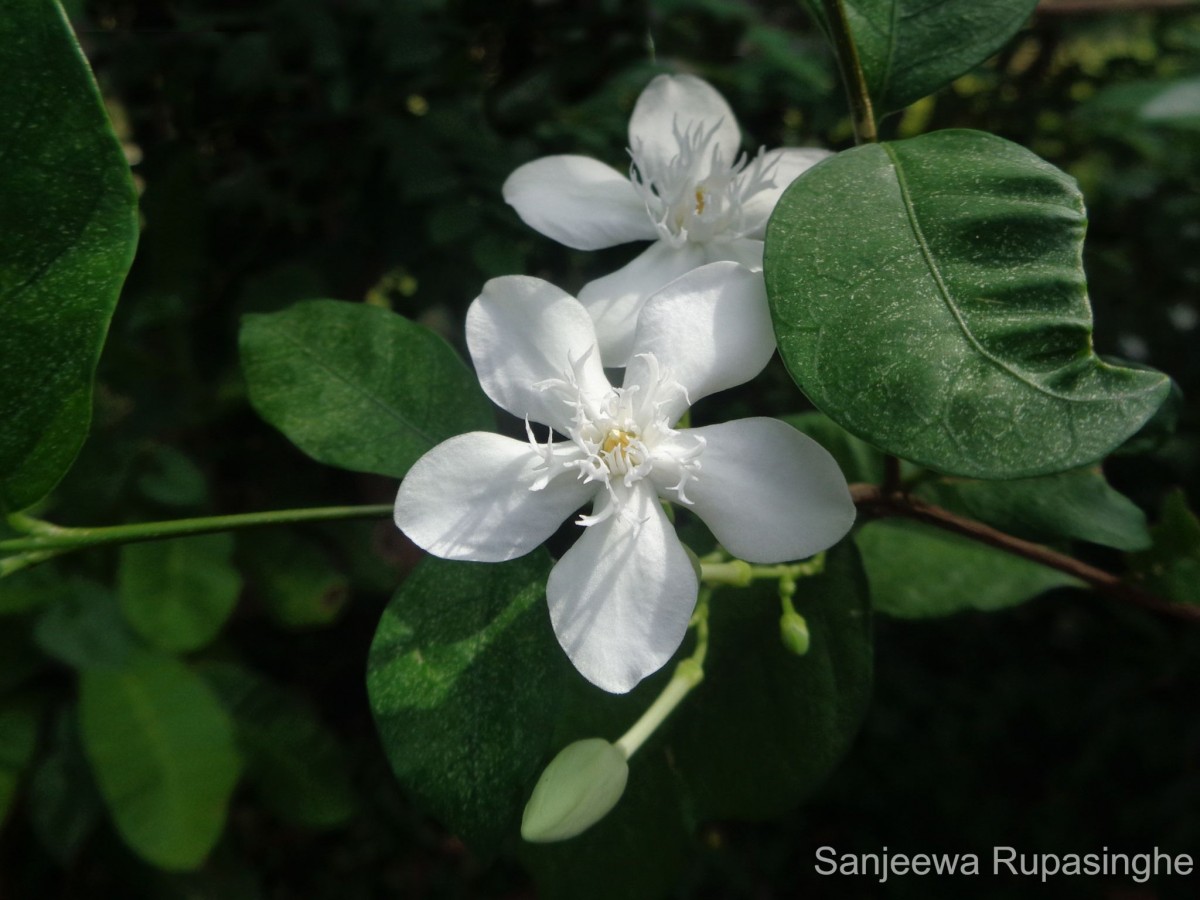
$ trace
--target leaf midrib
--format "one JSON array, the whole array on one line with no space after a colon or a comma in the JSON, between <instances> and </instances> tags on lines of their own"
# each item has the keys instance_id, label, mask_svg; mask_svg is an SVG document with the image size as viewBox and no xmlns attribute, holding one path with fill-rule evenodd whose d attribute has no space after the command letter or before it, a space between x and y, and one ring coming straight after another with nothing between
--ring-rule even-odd
<instances>
[{"instance_id":1,"label":"leaf midrib","mask_svg":"<svg viewBox=\"0 0 1200 900\"><path fill-rule=\"evenodd\" d=\"M977 353L997 368L1036 391L1056 400L1073 403L1086 401L1058 393L1033 380L986 349L974 335L950 292L918 220L915 208L900 161L894 150L886 143L880 143L880 147L884 150L893 166L904 209L914 238L918 245L923 259L941 298L955 320L964 336Z\"/></svg>"}]
</instances>

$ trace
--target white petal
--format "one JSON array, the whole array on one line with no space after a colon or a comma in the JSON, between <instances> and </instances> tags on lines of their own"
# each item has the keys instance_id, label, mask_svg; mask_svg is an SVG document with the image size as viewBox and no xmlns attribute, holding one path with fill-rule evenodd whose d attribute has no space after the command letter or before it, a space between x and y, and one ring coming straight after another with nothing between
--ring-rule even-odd
<instances>
[{"instance_id":1,"label":"white petal","mask_svg":"<svg viewBox=\"0 0 1200 900\"><path fill-rule=\"evenodd\" d=\"M445 559L493 562L516 558L531 551L552 535L562 522L595 494L596 485L579 483L571 472L562 473L539 491L529 489L538 480L540 459L528 444L493 433L476 432L456 436L436 446L416 462L402 481L395 504L394 516L397 526L418 546ZM572 445L555 445L562 454Z\"/></svg>"},{"instance_id":2,"label":"white petal","mask_svg":"<svg viewBox=\"0 0 1200 900\"><path fill-rule=\"evenodd\" d=\"M612 693L626 693L669 660L684 639L697 596L698 586L695 571L648 481L631 487L624 507L602 522L591 526L553 568L546 585L551 618L558 640L578 670L592 683ZM597 503L612 503L607 493Z\"/></svg>"},{"instance_id":3,"label":"white petal","mask_svg":"<svg viewBox=\"0 0 1200 900\"><path fill-rule=\"evenodd\" d=\"M739 263L760 273L763 269L764 242L758 239L742 238L738 238L728 241L716 241L706 244L706 262L713 262L727 260Z\"/></svg>"},{"instance_id":4,"label":"white petal","mask_svg":"<svg viewBox=\"0 0 1200 900\"><path fill-rule=\"evenodd\" d=\"M745 236L760 239L764 238L766 224L779 198L787 187L801 174L817 163L833 155L830 151L817 148L780 148L766 153L763 162L774 167L774 186L757 193L747 200L743 207ZM742 181L751 175L752 165L739 176Z\"/></svg>"},{"instance_id":5,"label":"white petal","mask_svg":"<svg viewBox=\"0 0 1200 900\"><path fill-rule=\"evenodd\" d=\"M711 147L718 146L725 166L731 165L740 151L741 135L735 116L724 98L708 83L692 75L659 75L653 79L638 98L629 123L630 148L637 154L654 160L656 165L665 165L680 152L679 134L700 128L705 133L716 127ZM697 174L701 178L708 174L705 159L705 171Z\"/></svg>"},{"instance_id":6,"label":"white petal","mask_svg":"<svg viewBox=\"0 0 1200 900\"><path fill-rule=\"evenodd\" d=\"M502 188L503 198L513 207L524 222L539 232L569 247L582 250L600 249L635 240L653 240L658 236L646 210L645 203L627 176L594 159L573 154L541 158L521 166L508 177Z\"/></svg>"},{"instance_id":7,"label":"white petal","mask_svg":"<svg viewBox=\"0 0 1200 900\"><path fill-rule=\"evenodd\" d=\"M687 486L687 495L693 502L692 509L703 519L720 543L733 555L754 563L775 563L804 558L833 545L848 532L857 514L844 475L828 452L817 443L783 421L766 418L753 418L687 430L682 435L703 437L706 442L698 479Z\"/></svg>"},{"instance_id":8,"label":"white petal","mask_svg":"<svg viewBox=\"0 0 1200 900\"><path fill-rule=\"evenodd\" d=\"M604 365L618 368L626 365L630 358L638 316L647 298L671 281L705 262L705 254L701 246L689 242L677 248L658 240L627 265L613 273L588 283L580 292L579 301L586 307L594 322Z\"/></svg>"},{"instance_id":9,"label":"white petal","mask_svg":"<svg viewBox=\"0 0 1200 900\"><path fill-rule=\"evenodd\" d=\"M602 368L591 318L578 301L548 282L528 276L505 276L489 280L468 311L466 323L467 343L483 389L496 404L519 417L527 417L566 434L573 412L554 391L539 390L535 385L549 379L562 379L574 366L582 388L590 396L603 396L610 388Z\"/></svg>"},{"instance_id":10,"label":"white petal","mask_svg":"<svg viewBox=\"0 0 1200 900\"><path fill-rule=\"evenodd\" d=\"M677 279L648 299L640 314L633 350L634 355L625 374L625 387L648 382L647 361L638 354L650 353L684 387L692 404L704 396L747 382L764 368L775 350L775 338L769 314L763 276L731 261L709 263ZM688 401L679 396L674 409L664 408L673 421L685 411Z\"/></svg>"}]
</instances>

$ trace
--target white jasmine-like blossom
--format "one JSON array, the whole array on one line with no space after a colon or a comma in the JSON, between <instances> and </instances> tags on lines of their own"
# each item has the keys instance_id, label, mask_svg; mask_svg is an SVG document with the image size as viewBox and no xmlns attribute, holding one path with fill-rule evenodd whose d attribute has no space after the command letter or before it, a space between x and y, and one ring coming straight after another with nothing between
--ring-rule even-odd
<instances>
[{"instance_id":1,"label":"white jasmine-like blossom","mask_svg":"<svg viewBox=\"0 0 1200 900\"><path fill-rule=\"evenodd\" d=\"M551 620L560 643L583 676L609 692L626 692L670 659L684 637L699 592L696 573L659 500L683 504L698 514L728 551L751 562L770 563L805 557L836 543L852 525L855 512L844 477L825 449L778 419L756 418L690 429L675 427L691 402L749 380L765 366L775 348L760 276L733 262L717 262L677 279L645 303L622 387L611 386L602 367L593 323L581 303L547 282L528 276L507 276L489 281L467 314L467 342L483 388L496 404L526 421L527 442L481 431L450 438L419 459L402 482L395 505L395 522L417 545L442 558L488 562L512 559L532 551L555 532L563 520L590 502L590 511L577 519L586 531L555 565L546 584ZM552 428L564 441L536 429L534 423Z\"/></svg>"},{"instance_id":2,"label":"white jasmine-like blossom","mask_svg":"<svg viewBox=\"0 0 1200 900\"><path fill-rule=\"evenodd\" d=\"M824 150L803 148L761 149L752 160L740 152L741 132L730 107L717 91L698 77L661 75L653 79L638 98L629 125L630 173L628 177L595 159L576 155L551 156L533 161L516 169L503 185L503 196L527 224L546 236L575 249L592 250L644 239L655 242L624 268L585 285L578 297L593 317L605 365L624 366L631 356L637 316L648 296L686 272L712 261L733 260L761 271L765 225L782 191L802 172L830 154Z\"/></svg>"}]
</instances>

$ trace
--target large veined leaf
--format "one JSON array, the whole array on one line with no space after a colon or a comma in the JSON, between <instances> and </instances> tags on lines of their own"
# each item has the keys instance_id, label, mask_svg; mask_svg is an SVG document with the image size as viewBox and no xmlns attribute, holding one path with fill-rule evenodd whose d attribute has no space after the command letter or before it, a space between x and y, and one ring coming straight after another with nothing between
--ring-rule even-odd
<instances>
[{"instance_id":1,"label":"large veined leaf","mask_svg":"<svg viewBox=\"0 0 1200 900\"><path fill-rule=\"evenodd\" d=\"M806 617L812 640L806 656L795 656L781 642L779 601L774 582L714 594L710 606L710 648L704 666L705 678L631 761L626 791L609 815L579 836L560 843L522 846L522 852L546 900L666 896L678 877L696 825L719 818L757 819L794 808L833 770L857 731L869 703L873 663L871 625L865 576L856 551L847 543L829 552L824 574L799 580L795 608ZM626 695L608 695L588 685L574 684L560 716L556 749L589 736L616 740L656 698L673 672L673 663ZM692 653L694 639L689 638L676 658Z\"/></svg>"},{"instance_id":2,"label":"large veined leaf","mask_svg":"<svg viewBox=\"0 0 1200 900\"><path fill-rule=\"evenodd\" d=\"M707 678L670 726L671 752L686 788L690 807L700 818L761 818L791 810L820 785L848 749L866 713L870 701L873 667L872 636L867 579L853 546L848 541L828 553L823 574L799 580L795 608L806 618L811 639L809 652L799 657L784 646L780 636L778 599L773 582L747 592L727 591L714 597L711 615L711 650L706 665Z\"/></svg>"},{"instance_id":3,"label":"large veined leaf","mask_svg":"<svg viewBox=\"0 0 1200 900\"><path fill-rule=\"evenodd\" d=\"M118 294L132 259L137 237L136 200L127 162L112 131L90 71L57 2L6 2L0 15L0 106L5 122L0 154L0 423L0 511L25 509L49 492L71 465L89 430L93 376Z\"/></svg>"},{"instance_id":4,"label":"large veined leaf","mask_svg":"<svg viewBox=\"0 0 1200 900\"><path fill-rule=\"evenodd\" d=\"M101 794L119 832L132 849L153 865L172 870L194 869L204 860L223 830L228 802L241 769L232 722L204 681L176 659L142 651L121 669L94 669L83 672L80 683L79 718L83 744Z\"/></svg>"},{"instance_id":5,"label":"large veined leaf","mask_svg":"<svg viewBox=\"0 0 1200 900\"><path fill-rule=\"evenodd\" d=\"M548 554L538 552L504 564L462 563L426 558L401 586L383 616L373 642L368 665L368 690L383 744L398 778L442 821L479 851L487 852L506 837L516 834L522 810L542 765L548 760L561 684L571 670L551 631L543 592L550 567Z\"/></svg>"},{"instance_id":6,"label":"large veined leaf","mask_svg":"<svg viewBox=\"0 0 1200 900\"><path fill-rule=\"evenodd\" d=\"M987 59L1007 43L1033 13L1038 0L844 0L847 17L876 114L898 110L937 90ZM825 21L821 0L806 0L821 22Z\"/></svg>"},{"instance_id":7,"label":"large veined leaf","mask_svg":"<svg viewBox=\"0 0 1200 900\"><path fill-rule=\"evenodd\" d=\"M261 415L313 459L331 466L400 477L426 451L450 436L473 430L492 430L495 414L476 380L449 345L430 330L385 309L358 303L315 300L303 302L279 313L246 315L240 337L241 358L252 404Z\"/></svg>"},{"instance_id":8,"label":"large veined leaf","mask_svg":"<svg viewBox=\"0 0 1200 900\"><path fill-rule=\"evenodd\" d=\"M1071 178L1017 145L984 133L954 129L903 141L858 147L825 161L798 178L784 194L769 224L766 246L766 280L781 355L796 382L822 411L855 435L891 453L946 473L985 478L1010 478L1062 471L1092 462L1114 449L1154 413L1170 389L1165 375L1107 365L1091 349L1091 317L1081 259L1085 217L1081 195Z\"/></svg>"}]
</instances>

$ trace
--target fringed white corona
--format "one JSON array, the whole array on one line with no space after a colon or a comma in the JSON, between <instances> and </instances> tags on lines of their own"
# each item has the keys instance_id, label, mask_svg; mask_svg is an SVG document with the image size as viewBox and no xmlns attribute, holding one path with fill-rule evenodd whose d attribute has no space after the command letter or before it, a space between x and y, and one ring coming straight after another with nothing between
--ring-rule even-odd
<instances>
[{"instance_id":1,"label":"fringed white corona","mask_svg":"<svg viewBox=\"0 0 1200 900\"><path fill-rule=\"evenodd\" d=\"M709 262L731 260L761 271L765 226L778 198L793 179L830 153L810 148L761 149L752 159L741 153L741 132L731 109L718 92L698 77L661 75L652 80L639 97L629 124L629 177L594 159L570 154L541 158L517 168L502 187L505 199L532 228L568 246L589 251L641 239L655 242L621 270L586 284L578 297L593 317L605 366L625 366L631 356L638 314L649 296L679 276Z\"/></svg>"}]
</instances>

